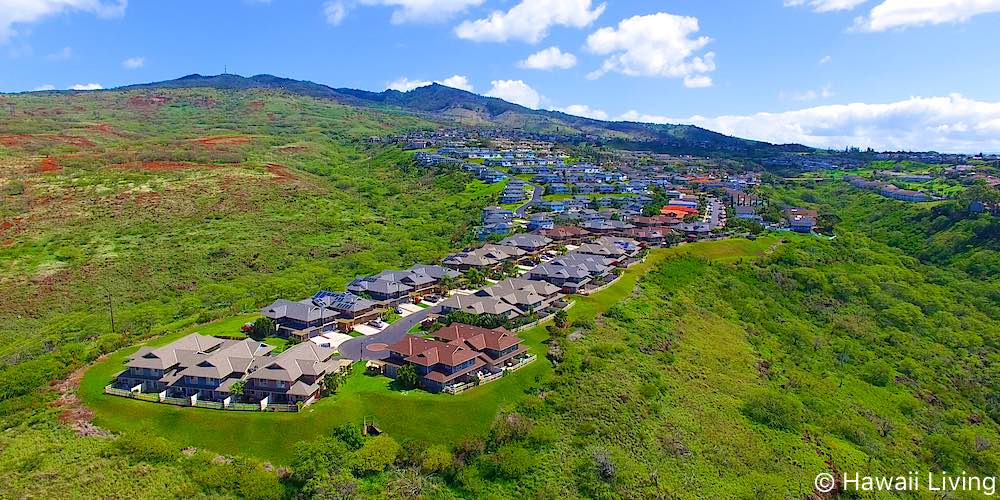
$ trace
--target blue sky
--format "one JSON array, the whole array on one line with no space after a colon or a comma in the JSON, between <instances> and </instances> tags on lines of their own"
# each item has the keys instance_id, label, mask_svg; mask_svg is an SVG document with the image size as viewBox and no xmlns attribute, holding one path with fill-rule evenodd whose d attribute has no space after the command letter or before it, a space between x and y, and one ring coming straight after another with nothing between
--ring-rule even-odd
<instances>
[{"instance_id":1,"label":"blue sky","mask_svg":"<svg viewBox=\"0 0 1000 500\"><path fill-rule=\"evenodd\" d=\"M0 0L0 92L113 86L175 78L190 73L215 74L224 70L245 75L266 73L361 89L409 88L435 80L538 108L557 109L600 118L693 123L727 133L777 142L799 142L819 146L871 146L881 149L934 149L946 151L1000 151L1000 65L992 61L1000 54L1000 39L993 32L1000 21L1000 0L901 0L767 0L751 1L655 0L430 0L232 1Z\"/></svg>"}]
</instances>

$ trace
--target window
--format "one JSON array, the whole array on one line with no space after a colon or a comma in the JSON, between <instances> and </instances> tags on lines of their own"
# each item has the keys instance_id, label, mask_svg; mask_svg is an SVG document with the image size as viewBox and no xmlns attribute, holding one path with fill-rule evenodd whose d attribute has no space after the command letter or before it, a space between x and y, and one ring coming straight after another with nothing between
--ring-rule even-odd
<instances>
[{"instance_id":1,"label":"window","mask_svg":"<svg viewBox=\"0 0 1000 500\"><path fill-rule=\"evenodd\" d=\"M286 382L284 381L277 381L277 387L283 389L286 387Z\"/></svg>"}]
</instances>

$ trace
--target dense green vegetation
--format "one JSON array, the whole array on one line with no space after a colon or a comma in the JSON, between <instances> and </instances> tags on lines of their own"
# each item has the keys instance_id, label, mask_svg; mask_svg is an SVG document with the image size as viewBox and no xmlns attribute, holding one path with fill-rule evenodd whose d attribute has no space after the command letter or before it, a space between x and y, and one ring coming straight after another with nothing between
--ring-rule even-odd
<instances>
[{"instance_id":1,"label":"dense green vegetation","mask_svg":"<svg viewBox=\"0 0 1000 500\"><path fill-rule=\"evenodd\" d=\"M774 211L786 205L816 208L835 238L771 234L657 250L604 291L580 298L566 316L520 334L540 360L498 381L456 396L405 390L358 367L330 395L300 414L233 413L153 404L102 395L100 390L140 342L162 344L192 331L235 336L260 306L277 297L305 296L319 288L340 288L357 274L435 260L462 242L479 211L498 191L453 171L420 172L398 150L365 144L367 136L433 125L409 116L260 90L184 90L16 97L18 114L0 125L0 170L3 195L0 264L0 425L0 497L387 497L800 498L812 495L814 475L830 470L890 474L939 469L994 476L1000 472L1000 279L1000 228L995 217L970 214L962 202L906 204L829 181L764 189ZM358 423L372 416L384 434L363 438ZM279 345L262 323L254 334Z\"/></svg>"},{"instance_id":2,"label":"dense green vegetation","mask_svg":"<svg viewBox=\"0 0 1000 500\"><path fill-rule=\"evenodd\" d=\"M0 136L18 154L0 160L3 182L27 185L22 194L4 196L0 275L0 316L6 327L0 335L0 420L37 406L41 397L38 388L105 353L142 338L256 309L276 298L305 296L320 288L338 289L357 274L434 261L450 250L498 188L470 182L465 174L440 172L433 176L409 166L409 158L396 150L364 146L368 135L428 125L410 118L262 91L239 93L187 90L168 93L115 93L68 96L15 96L19 113L4 122Z\"/></svg>"}]
</instances>

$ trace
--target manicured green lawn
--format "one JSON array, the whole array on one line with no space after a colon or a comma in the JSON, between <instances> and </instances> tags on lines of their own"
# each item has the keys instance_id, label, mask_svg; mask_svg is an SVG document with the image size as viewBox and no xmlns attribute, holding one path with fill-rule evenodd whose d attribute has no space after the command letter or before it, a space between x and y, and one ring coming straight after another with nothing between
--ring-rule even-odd
<instances>
[{"instance_id":1,"label":"manicured green lawn","mask_svg":"<svg viewBox=\"0 0 1000 500\"><path fill-rule=\"evenodd\" d=\"M241 413L163 405L103 395L103 388L122 367L124 361L137 347L116 352L90 369L81 382L80 396L93 411L96 425L115 431L133 430L165 437L183 446L206 448L219 453L247 455L280 464L290 462L293 443L329 433L343 423L361 423L364 417L374 417L381 429L399 439L415 439L430 443L453 443L467 436L483 433L498 412L520 398L530 397L524 390L551 373L551 366L545 358L547 332L544 326L538 326L520 334L531 352L540 357L536 362L497 381L459 395L433 394L418 390L398 391L390 387L390 378L366 376L363 363L358 363L338 394L325 398L298 414L270 413ZM572 297L577 302L569 312L570 318L593 316L605 311L631 292L642 275L658 262L671 255L689 253L715 258L760 255L779 238L769 237L754 241L736 240L702 243L652 251L645 261L632 267L611 287L587 297ZM162 345L193 331L209 334L229 333L253 317L248 315L188 329L158 338L151 344Z\"/></svg>"}]
</instances>

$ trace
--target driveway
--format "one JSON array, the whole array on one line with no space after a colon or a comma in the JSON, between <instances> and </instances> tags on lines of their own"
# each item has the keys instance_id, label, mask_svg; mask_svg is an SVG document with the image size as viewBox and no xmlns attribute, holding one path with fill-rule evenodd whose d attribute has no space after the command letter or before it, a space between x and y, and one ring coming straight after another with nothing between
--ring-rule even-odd
<instances>
[{"instance_id":1,"label":"driveway","mask_svg":"<svg viewBox=\"0 0 1000 500\"><path fill-rule=\"evenodd\" d=\"M391 345L403 339L409 330L432 314L438 314L441 310L441 306L433 306L414 313L401 318L378 333L368 336L352 338L339 346L340 355L345 359L358 360L386 359L390 353L385 349L374 351L368 348L373 344Z\"/></svg>"},{"instance_id":2,"label":"driveway","mask_svg":"<svg viewBox=\"0 0 1000 500\"><path fill-rule=\"evenodd\" d=\"M542 195L544 191L541 186L534 186L532 197L530 201L519 207L514 211L516 217L520 218L524 218L526 212L529 206L542 200Z\"/></svg>"}]
</instances>

